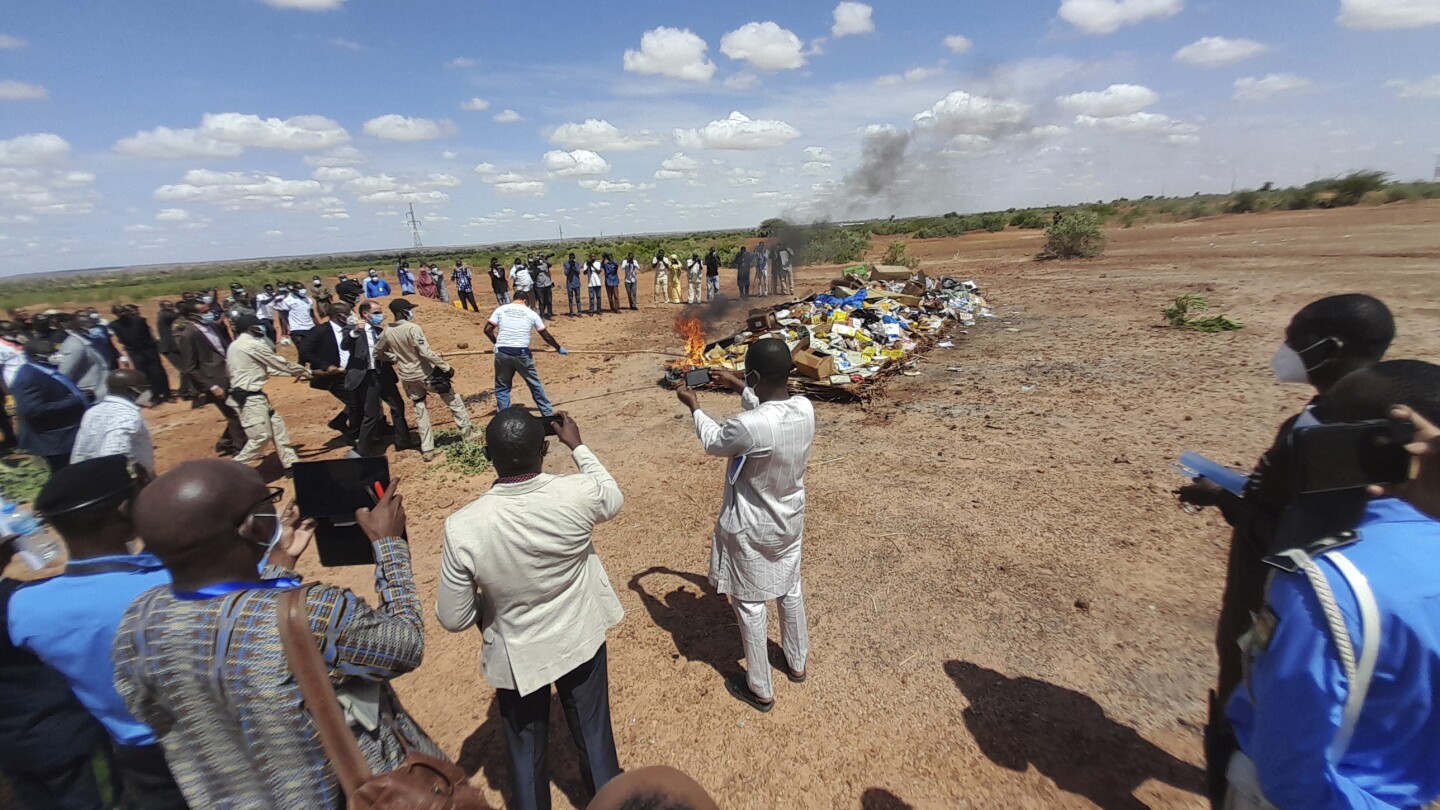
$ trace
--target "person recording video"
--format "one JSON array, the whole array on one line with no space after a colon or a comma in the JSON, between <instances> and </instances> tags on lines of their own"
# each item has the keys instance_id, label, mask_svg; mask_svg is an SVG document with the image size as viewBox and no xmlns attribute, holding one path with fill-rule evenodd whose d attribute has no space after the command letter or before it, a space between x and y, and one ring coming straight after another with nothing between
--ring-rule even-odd
<instances>
[{"instance_id":1,"label":"person recording video","mask_svg":"<svg viewBox=\"0 0 1440 810\"><path fill-rule=\"evenodd\" d=\"M1266 558L1272 572L1263 603L1243 639L1246 676L1227 707L1239 747L1229 764L1226 808L1306 808L1421 807L1440 798L1440 713L1435 708L1434 685L1440 673L1440 601L1433 596L1440 577L1440 522L1400 497L1394 488L1374 490L1382 497L1367 501L1364 477L1380 467L1372 457L1398 452L1404 473L1404 447L1372 443L1355 447L1355 470L1332 461L1346 456L1303 434L1335 427L1354 435L1402 407L1433 425L1440 417L1440 366L1416 360L1395 360L1352 373L1327 389L1310 412L1321 427L1296 429L1294 462L1286 484L1300 493L1291 510L1308 510L1305 492L1318 480L1353 479L1345 489L1318 493L1325 501L1352 500L1361 504L1358 519L1330 526L1320 540ZM1316 458L1330 463L1316 465L1300 448L1317 444Z\"/></svg>"}]
</instances>

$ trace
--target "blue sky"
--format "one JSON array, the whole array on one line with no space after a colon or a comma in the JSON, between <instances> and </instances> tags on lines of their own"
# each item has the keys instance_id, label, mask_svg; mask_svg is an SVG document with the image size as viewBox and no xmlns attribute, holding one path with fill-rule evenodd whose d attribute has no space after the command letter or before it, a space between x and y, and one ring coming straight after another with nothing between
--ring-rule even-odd
<instances>
[{"instance_id":1,"label":"blue sky","mask_svg":"<svg viewBox=\"0 0 1440 810\"><path fill-rule=\"evenodd\" d=\"M1322 0L1260 3L1237 0L914 0L750 2L493 3L429 0L141 0L123 3L12 3L0 26L0 272L408 247L405 206L414 203L427 246L518 239L748 226L774 215L805 219L980 210L1304 181L1357 168L1379 168L1406 179L1429 177L1440 145L1440 0Z\"/></svg>"}]
</instances>

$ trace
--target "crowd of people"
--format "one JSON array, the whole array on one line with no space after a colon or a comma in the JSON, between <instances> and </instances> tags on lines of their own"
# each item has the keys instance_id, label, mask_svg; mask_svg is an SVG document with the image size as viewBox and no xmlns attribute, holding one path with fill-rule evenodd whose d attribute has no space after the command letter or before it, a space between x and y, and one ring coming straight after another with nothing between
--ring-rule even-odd
<instances>
[{"instance_id":1,"label":"crowd of people","mask_svg":"<svg viewBox=\"0 0 1440 810\"><path fill-rule=\"evenodd\" d=\"M45 460L53 472L33 505L69 551L63 572L35 582L0 581L0 767L24 808L102 808L107 794L133 808L341 808L354 788L337 775L278 618L286 604L303 614L356 747L376 775L397 771L410 755L446 756L389 685L419 665L426 642L399 481L354 519L374 549L377 603L341 587L305 581L295 568L313 542L316 527L252 465L272 451L287 471L300 459L264 386L271 377L293 377L331 395L341 408L328 424L361 455L384 452L384 438L433 458L436 445L426 403L433 394L449 408L464 440L481 437L444 357L430 346L411 303L374 270L329 289L319 280L233 287L222 301L209 289L161 303L155 331L132 305L115 306L113 322L92 311L12 313L0 326L0 377L14 400L18 428L6 425L6 440ZM1440 677L1440 611L1429 576L1440 569L1440 366L1416 360L1385 360L1397 328L1388 307L1369 295L1340 295L1318 300L1295 314L1271 363L1277 381L1312 386L1317 396L1286 423L1238 495L1202 477L1177 493L1187 508L1218 507L1234 529L1216 638L1219 675L1205 737L1213 806L1227 808L1420 807L1440 797L1440 714L1432 711L1434 678ZM558 696L594 808L711 808L714 801L688 777L667 768L624 771L611 724L607 637L625 615L593 539L595 527L620 515L625 495L569 414L556 411L539 379L530 346L536 333L559 354L567 353L546 324L548 257L536 256L490 272L498 304L483 328L495 348L497 413L483 428L484 448L497 477L489 489L445 518L435 613L447 632L480 628L479 668L494 692L510 759L509 807L549 808L548 744L552 693ZM711 542L709 581L732 603L745 657L745 669L723 679L727 693L750 709L768 713L776 700L772 666L794 684L806 683L810 635L802 587L806 473L817 420L809 399L790 395L791 349L773 337L750 345L743 374L716 370L714 379L740 395L740 413L724 419L706 413L695 390L679 388L702 453L726 460L725 486ZM1405 484L1309 493L1298 490L1294 437L1309 427L1382 421L1414 425L1416 474ZM212 457L159 470L143 408L179 396L213 406L226 424ZM639 261L602 256L563 262L568 290L572 269L610 291L589 301L617 312L620 283L634 308ZM755 250L737 266L753 269L758 296L789 287L787 251ZM439 273L400 266L400 291L431 298ZM674 256L653 257L656 304L670 299ZM544 473L551 437L569 450L575 474ZM514 375L525 380L540 415L511 402ZM779 615L780 657L770 657L767 608L774 601ZM470 288L468 267L458 262L451 274L457 293ZM179 371L178 394L159 363L163 356ZM0 563L16 553L14 537L0 539ZM684 276L709 272L712 251Z\"/></svg>"}]
</instances>

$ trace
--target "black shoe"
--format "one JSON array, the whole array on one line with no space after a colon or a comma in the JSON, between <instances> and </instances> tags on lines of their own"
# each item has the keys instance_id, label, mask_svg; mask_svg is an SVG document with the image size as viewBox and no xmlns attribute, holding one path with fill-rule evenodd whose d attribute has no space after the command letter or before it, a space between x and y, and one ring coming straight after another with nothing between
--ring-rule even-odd
<instances>
[{"instance_id":1,"label":"black shoe","mask_svg":"<svg viewBox=\"0 0 1440 810\"><path fill-rule=\"evenodd\" d=\"M348 428L349 423L345 415L342 414L330 420L327 425L330 429L339 432L345 432Z\"/></svg>"},{"instance_id":2,"label":"black shoe","mask_svg":"<svg viewBox=\"0 0 1440 810\"><path fill-rule=\"evenodd\" d=\"M763 713L767 713L773 709L774 701L767 702L760 700L741 677L732 675L726 677L725 684L728 692L738 700Z\"/></svg>"},{"instance_id":3,"label":"black shoe","mask_svg":"<svg viewBox=\"0 0 1440 810\"><path fill-rule=\"evenodd\" d=\"M394 449L398 451L403 451L419 449L421 446L420 442L416 441L412 441L403 443L399 442L394 443Z\"/></svg>"},{"instance_id":4,"label":"black shoe","mask_svg":"<svg viewBox=\"0 0 1440 810\"><path fill-rule=\"evenodd\" d=\"M204 400L196 398L198 399L193 400L191 405L192 409L199 409L205 407L206 403Z\"/></svg>"}]
</instances>

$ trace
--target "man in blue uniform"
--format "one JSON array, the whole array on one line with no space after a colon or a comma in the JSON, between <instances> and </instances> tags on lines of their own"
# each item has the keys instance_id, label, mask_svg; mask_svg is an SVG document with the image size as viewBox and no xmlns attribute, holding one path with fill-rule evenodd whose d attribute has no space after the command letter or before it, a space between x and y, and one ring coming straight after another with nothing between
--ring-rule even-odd
<instances>
[{"instance_id":1,"label":"man in blue uniform","mask_svg":"<svg viewBox=\"0 0 1440 810\"><path fill-rule=\"evenodd\" d=\"M1440 525L1404 500L1383 496L1367 503L1353 533L1266 560L1276 567L1266 593L1266 603L1244 641L1247 662L1245 683L1237 690L1227 710L1242 753L1230 763L1228 808L1298 808L1311 809L1420 807L1440 797L1440 712L1435 708L1440 666ZM1330 389L1316 404L1313 415L1324 424L1386 418L1393 405L1404 405L1431 421L1440 420L1440 365L1401 359L1353 373ZM1330 501L1364 493L1326 493Z\"/></svg>"}]
</instances>

